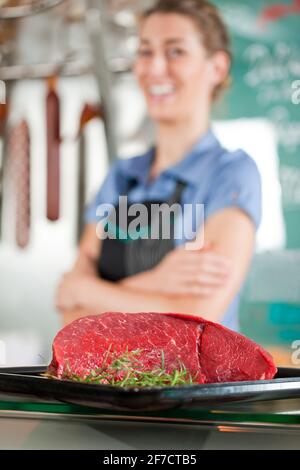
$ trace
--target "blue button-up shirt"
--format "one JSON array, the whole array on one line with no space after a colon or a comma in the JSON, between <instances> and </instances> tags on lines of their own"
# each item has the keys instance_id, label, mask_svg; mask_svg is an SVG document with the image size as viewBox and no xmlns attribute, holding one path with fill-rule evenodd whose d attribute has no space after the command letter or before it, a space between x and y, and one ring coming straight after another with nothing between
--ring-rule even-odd
<instances>
[{"instance_id":1,"label":"blue button-up shirt","mask_svg":"<svg viewBox=\"0 0 300 470\"><path fill-rule=\"evenodd\" d=\"M186 156L178 163L166 169L155 179L149 181L149 173L154 154L154 147L141 156L115 161L104 182L93 201L87 208L85 218L87 223L98 223L96 212L98 205L105 203L117 205L119 196L127 193L128 184L129 180L135 179L136 183L128 194L131 204L146 201L167 201L174 193L178 179L186 184L182 195L181 204L204 204L204 220L208 219L214 213L228 207L238 207L248 215L257 229L261 219L261 180L256 164L243 150L229 151L222 147L220 143L210 129L203 137L201 137ZM239 295L237 295L232 302L225 313L221 323L228 327L238 331L238 315ZM183 243L188 240L182 239L175 240L176 245Z\"/></svg>"}]
</instances>

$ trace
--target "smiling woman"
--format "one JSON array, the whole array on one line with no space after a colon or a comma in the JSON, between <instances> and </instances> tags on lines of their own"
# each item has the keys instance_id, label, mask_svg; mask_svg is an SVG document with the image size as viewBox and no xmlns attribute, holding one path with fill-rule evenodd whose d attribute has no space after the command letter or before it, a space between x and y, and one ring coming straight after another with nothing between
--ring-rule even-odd
<instances>
[{"instance_id":1,"label":"smiling woman","mask_svg":"<svg viewBox=\"0 0 300 470\"><path fill-rule=\"evenodd\" d=\"M229 77L229 64L231 57L229 37L227 31L214 6L204 1L160 1L151 9L145 12L140 21L140 45L135 70L141 86L148 100L148 104L159 103L164 99L172 98L181 81L188 99L188 94L195 104L199 103L198 99L209 98L217 98L221 91L227 88L230 82ZM174 81L159 84L155 81L163 76L162 71L164 67L168 68ZM208 58L211 58L211 68L206 67ZM166 14L168 26L166 29ZM151 17L151 21L145 21ZM191 29L191 21L194 27Z\"/></svg>"},{"instance_id":2,"label":"smiling woman","mask_svg":"<svg viewBox=\"0 0 300 470\"><path fill-rule=\"evenodd\" d=\"M80 246L78 259L71 273L66 274L58 289L57 306L64 316L65 323L81 316L109 311L139 312L143 311L188 313L222 323L234 329L238 329L238 293L245 277L252 254L256 229L260 222L260 177L254 161L242 150L232 152L223 148L210 129L210 115L212 103L228 85L231 57L227 31L216 7L203 0L160 0L141 16L139 26L139 46L134 69L136 77L145 97L149 114L156 124L156 142L145 154L115 163L95 198L86 211L86 227ZM144 203L149 207L156 203L181 204L183 217L176 218L170 238L127 240L127 243L96 234L99 209L104 204L111 204L119 211L118 201L120 196L128 196L129 205ZM179 225L188 218L198 234L204 230L204 246L187 244L187 237L175 237ZM185 210L185 206L204 204L204 224L196 220L193 211ZM159 223L159 218L153 216L150 225Z\"/></svg>"}]
</instances>

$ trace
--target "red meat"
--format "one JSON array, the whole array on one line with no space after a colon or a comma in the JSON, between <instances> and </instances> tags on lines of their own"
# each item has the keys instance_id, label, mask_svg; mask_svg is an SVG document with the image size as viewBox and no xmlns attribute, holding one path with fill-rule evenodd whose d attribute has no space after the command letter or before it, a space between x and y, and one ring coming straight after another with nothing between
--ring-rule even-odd
<instances>
[{"instance_id":1,"label":"red meat","mask_svg":"<svg viewBox=\"0 0 300 470\"><path fill-rule=\"evenodd\" d=\"M183 365L197 383L204 383L268 379L272 378L277 371L271 356L261 347L245 337L222 326L198 317L179 314L138 313L134 314L130 313L108 312L100 315L85 317L75 321L61 330L53 341L53 359L48 369L59 378L72 374L85 378L94 370L102 367L104 362L108 366L111 360L107 352L112 350L115 357L128 351L141 350L138 358L140 370L150 371L161 367L163 353L165 370L169 373Z\"/></svg>"}]
</instances>

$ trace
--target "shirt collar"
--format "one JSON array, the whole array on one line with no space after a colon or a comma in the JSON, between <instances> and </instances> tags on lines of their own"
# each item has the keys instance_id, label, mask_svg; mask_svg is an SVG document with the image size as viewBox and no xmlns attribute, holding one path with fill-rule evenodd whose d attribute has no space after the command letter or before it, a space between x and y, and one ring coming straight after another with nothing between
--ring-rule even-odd
<instances>
[{"instance_id":1,"label":"shirt collar","mask_svg":"<svg viewBox=\"0 0 300 470\"><path fill-rule=\"evenodd\" d=\"M204 173L205 166L212 164L212 157L218 153L218 150L222 148L220 143L210 128L207 133L200 137L183 159L181 160L175 165L165 170L165 173L174 177L175 178L184 182L199 185L199 176Z\"/></svg>"},{"instance_id":2,"label":"shirt collar","mask_svg":"<svg viewBox=\"0 0 300 470\"><path fill-rule=\"evenodd\" d=\"M187 183L198 184L199 182L199 172L195 170L195 164L197 161L197 168L202 169L208 159L210 162L210 157L219 149L221 148L221 145L210 128L207 133L200 137L183 159L176 164L164 170L162 174L169 175L176 179ZM147 182L148 176L155 151L155 147L151 147L146 153L139 157L127 160L123 160L122 171L128 179L135 179L144 184Z\"/></svg>"},{"instance_id":3,"label":"shirt collar","mask_svg":"<svg viewBox=\"0 0 300 470\"><path fill-rule=\"evenodd\" d=\"M150 170L151 165L154 155L154 147L151 147L148 151L140 156L132 158L126 159L120 161L120 165L122 173L127 179L132 180L136 180L142 184L146 184Z\"/></svg>"}]
</instances>

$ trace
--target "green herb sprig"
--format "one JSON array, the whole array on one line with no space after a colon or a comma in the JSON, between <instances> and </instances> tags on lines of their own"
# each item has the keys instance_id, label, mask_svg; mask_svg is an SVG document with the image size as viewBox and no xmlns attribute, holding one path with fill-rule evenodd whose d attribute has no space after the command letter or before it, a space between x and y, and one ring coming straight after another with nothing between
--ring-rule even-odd
<instances>
[{"instance_id":1,"label":"green herb sprig","mask_svg":"<svg viewBox=\"0 0 300 470\"><path fill-rule=\"evenodd\" d=\"M82 383L95 384L103 384L121 387L158 387L171 386L190 385L195 383L196 376L192 377L182 362L178 361L178 368L174 368L171 372L167 372L165 368L165 359L164 352L161 351L161 366L151 371L140 370L140 363L138 358L142 351L138 349L133 351L127 351L118 357L112 352L110 347L104 358L101 368L93 370L84 378L72 373L68 366L62 378ZM49 373L44 374L49 377L53 377L53 373ZM112 359L110 364L107 364L109 358Z\"/></svg>"}]
</instances>

